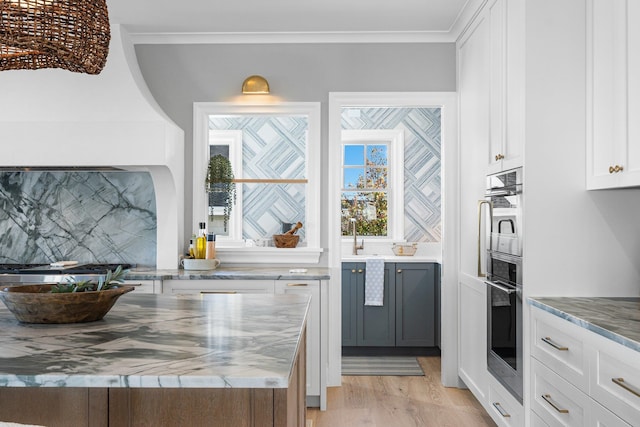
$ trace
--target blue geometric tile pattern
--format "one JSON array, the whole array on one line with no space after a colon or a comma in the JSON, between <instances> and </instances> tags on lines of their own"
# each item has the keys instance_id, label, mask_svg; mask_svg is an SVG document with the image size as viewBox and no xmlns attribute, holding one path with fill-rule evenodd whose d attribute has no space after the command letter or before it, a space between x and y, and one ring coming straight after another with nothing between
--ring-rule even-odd
<instances>
[{"instance_id":1,"label":"blue geometric tile pattern","mask_svg":"<svg viewBox=\"0 0 640 427\"><path fill-rule=\"evenodd\" d=\"M407 241L426 242L441 242L441 108L344 108L342 115L342 129L403 129L405 134L404 165L405 193L404 197L405 237ZM352 110L358 110L355 115Z\"/></svg>"},{"instance_id":2,"label":"blue geometric tile pattern","mask_svg":"<svg viewBox=\"0 0 640 427\"><path fill-rule=\"evenodd\" d=\"M0 263L47 263L59 260L75 260L81 262L132 263L142 266L154 266L156 262L156 242L157 224L155 192L150 174L145 172L0 172Z\"/></svg>"},{"instance_id":3,"label":"blue geometric tile pattern","mask_svg":"<svg viewBox=\"0 0 640 427\"><path fill-rule=\"evenodd\" d=\"M243 130L243 178L264 179L276 178L287 179L304 179L306 174L305 160L306 156L306 134L308 127L308 118L301 116L209 116L209 128L219 130ZM272 235L282 233L282 223L294 223L299 221L305 224L306 184L242 184L243 214L243 239L268 238ZM304 227L298 231L302 243L306 232Z\"/></svg>"}]
</instances>

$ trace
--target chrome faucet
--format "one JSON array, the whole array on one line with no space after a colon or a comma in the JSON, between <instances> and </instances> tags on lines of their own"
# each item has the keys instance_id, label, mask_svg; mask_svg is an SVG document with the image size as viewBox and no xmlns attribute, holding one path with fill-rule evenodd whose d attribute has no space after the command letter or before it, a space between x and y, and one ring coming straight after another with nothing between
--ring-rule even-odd
<instances>
[{"instance_id":1,"label":"chrome faucet","mask_svg":"<svg viewBox=\"0 0 640 427\"><path fill-rule=\"evenodd\" d=\"M358 250L363 250L364 248L364 242L363 238L360 245L357 244L356 219L357 218L351 218L352 226L352 231L354 239L353 245L353 249L352 254L354 255L358 255Z\"/></svg>"}]
</instances>

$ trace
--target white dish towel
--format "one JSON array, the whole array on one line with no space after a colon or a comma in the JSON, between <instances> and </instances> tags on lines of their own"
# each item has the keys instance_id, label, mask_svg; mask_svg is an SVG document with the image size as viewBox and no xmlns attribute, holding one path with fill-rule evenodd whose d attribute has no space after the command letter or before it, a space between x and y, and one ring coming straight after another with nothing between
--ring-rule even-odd
<instances>
[{"instance_id":1,"label":"white dish towel","mask_svg":"<svg viewBox=\"0 0 640 427\"><path fill-rule=\"evenodd\" d=\"M365 291L365 306L383 306L384 286L384 258L366 258Z\"/></svg>"}]
</instances>

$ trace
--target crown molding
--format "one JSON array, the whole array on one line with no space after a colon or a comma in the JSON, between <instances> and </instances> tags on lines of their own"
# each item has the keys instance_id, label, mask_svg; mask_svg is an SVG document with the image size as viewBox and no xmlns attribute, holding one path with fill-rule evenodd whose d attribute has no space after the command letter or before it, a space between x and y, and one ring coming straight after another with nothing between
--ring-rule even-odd
<instances>
[{"instance_id":1,"label":"crown molding","mask_svg":"<svg viewBox=\"0 0 640 427\"><path fill-rule=\"evenodd\" d=\"M456 38L450 31L396 31L380 32L376 31L366 32L220 32L180 33L176 32L170 33L147 33L130 31L129 35L133 44L256 44L337 43L453 43Z\"/></svg>"}]
</instances>

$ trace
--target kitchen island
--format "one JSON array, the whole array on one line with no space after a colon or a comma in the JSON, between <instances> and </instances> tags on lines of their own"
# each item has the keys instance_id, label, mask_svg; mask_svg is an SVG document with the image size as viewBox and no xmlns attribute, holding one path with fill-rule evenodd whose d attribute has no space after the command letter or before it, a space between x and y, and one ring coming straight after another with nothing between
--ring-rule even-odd
<instances>
[{"instance_id":1,"label":"kitchen island","mask_svg":"<svg viewBox=\"0 0 640 427\"><path fill-rule=\"evenodd\" d=\"M0 307L0 413L0 420L55 426L126 426L130 425L177 426L181 425L258 426L303 426L305 421L305 336L309 297L304 295L250 295L246 294L190 296L136 295L136 291L122 296L103 320L89 323L58 325L29 325L19 323L4 306Z\"/></svg>"}]
</instances>

